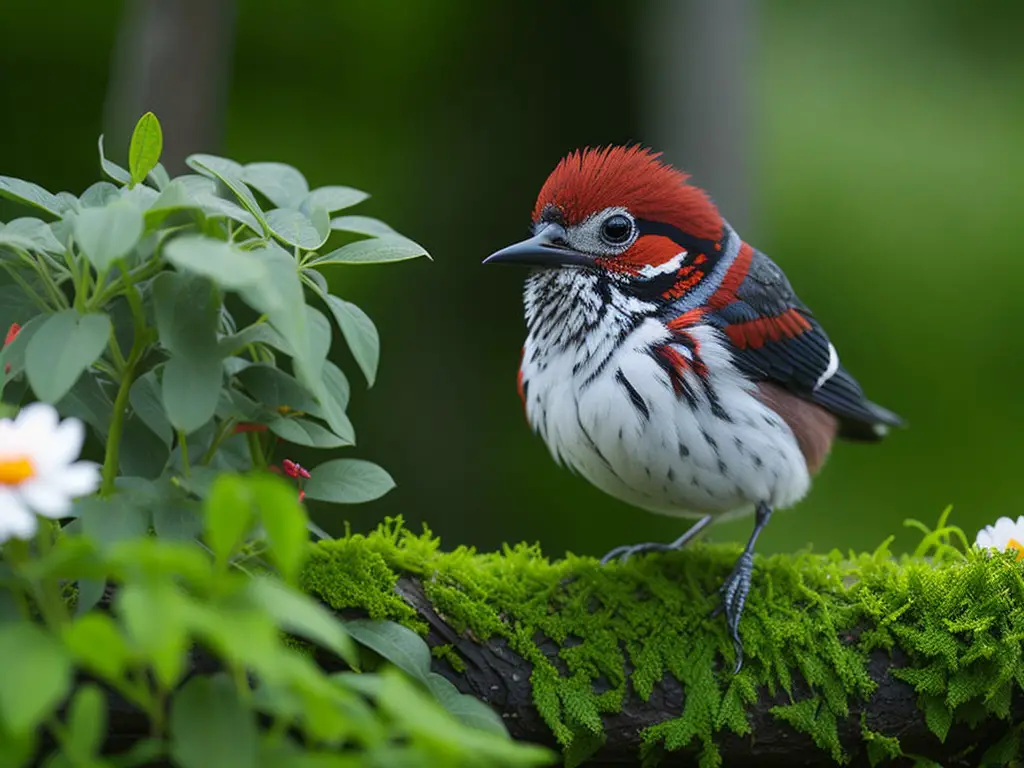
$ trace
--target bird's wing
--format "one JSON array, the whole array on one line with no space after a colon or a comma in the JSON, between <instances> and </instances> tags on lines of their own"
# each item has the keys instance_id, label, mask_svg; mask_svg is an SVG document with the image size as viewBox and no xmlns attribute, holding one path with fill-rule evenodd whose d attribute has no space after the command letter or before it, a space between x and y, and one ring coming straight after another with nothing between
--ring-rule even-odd
<instances>
[{"instance_id":1,"label":"bird's wing","mask_svg":"<svg viewBox=\"0 0 1024 768\"><path fill-rule=\"evenodd\" d=\"M710 311L703 320L720 329L726 338L736 364L744 374L755 380L774 382L803 398L821 406L839 418L841 436L849 439L876 440L885 433L885 427L902 425L902 420L897 415L869 401L858 383L841 364L837 351L812 313L798 298L781 269L767 255L746 246L749 252L732 265L721 286L709 301Z\"/></svg>"}]
</instances>

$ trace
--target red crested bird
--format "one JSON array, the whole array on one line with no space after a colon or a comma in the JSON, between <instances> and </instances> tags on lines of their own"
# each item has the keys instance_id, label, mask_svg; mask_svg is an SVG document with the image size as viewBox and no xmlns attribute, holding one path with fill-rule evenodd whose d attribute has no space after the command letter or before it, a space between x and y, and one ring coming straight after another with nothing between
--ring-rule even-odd
<instances>
[{"instance_id":1,"label":"red crested bird","mask_svg":"<svg viewBox=\"0 0 1024 768\"><path fill-rule=\"evenodd\" d=\"M660 155L644 148L615 146L572 153L562 159L543 185L532 213L532 237L491 254L483 263L518 263L532 267L523 291L527 334L519 372L519 390L530 426L543 438L556 462L564 464L613 497L651 512L699 520L672 543L643 543L615 548L601 560L680 548L712 520L755 512L755 528L720 591L722 610L735 647L737 672L744 661L738 627L751 582L755 542L775 509L793 506L805 496L836 438L874 443L902 419L867 399L811 311L797 297L784 273L769 257L742 240L703 190L687 182L688 175L658 160Z\"/></svg>"}]
</instances>

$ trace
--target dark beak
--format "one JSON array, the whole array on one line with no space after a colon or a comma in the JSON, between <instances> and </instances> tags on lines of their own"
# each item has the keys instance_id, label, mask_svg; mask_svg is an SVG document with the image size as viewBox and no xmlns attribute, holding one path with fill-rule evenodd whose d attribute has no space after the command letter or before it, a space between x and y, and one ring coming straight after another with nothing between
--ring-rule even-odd
<instances>
[{"instance_id":1,"label":"dark beak","mask_svg":"<svg viewBox=\"0 0 1024 768\"><path fill-rule=\"evenodd\" d=\"M577 266L593 266L594 262L590 256L566 247L565 231L563 227L552 222L533 237L507 247L492 254L484 260L482 264L503 263L544 267Z\"/></svg>"}]
</instances>

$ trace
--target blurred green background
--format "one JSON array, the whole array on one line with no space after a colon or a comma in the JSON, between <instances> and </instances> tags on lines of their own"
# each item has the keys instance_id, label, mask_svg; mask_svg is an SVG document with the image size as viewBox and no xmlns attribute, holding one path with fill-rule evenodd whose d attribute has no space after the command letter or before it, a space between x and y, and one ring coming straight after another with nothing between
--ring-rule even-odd
<instances>
[{"instance_id":1,"label":"blurred green background","mask_svg":"<svg viewBox=\"0 0 1024 768\"><path fill-rule=\"evenodd\" d=\"M968 534L999 516L1024 514L1017 474L1024 464L1024 358L1011 338L1024 319L1024 51L1018 46L1024 6L1010 2L964 3L953 0L712 2L523 0L501 4L470 0L238 1L234 14L209 22L220 0L150 0L146 2L4 0L0 60L0 173L79 193L99 177L95 138L106 129L108 154L122 160L128 130L144 109L156 109L174 150L220 152L240 161L277 160L297 165L313 185L350 184L374 196L352 212L378 216L428 248L436 260L334 270L333 289L366 309L382 333L382 357L377 386L367 392L341 343L333 353L351 375L358 446L346 453L379 462L394 475L399 487L375 504L313 510L327 530L368 530L386 515L401 513L414 528L426 521L448 547L538 540L548 554L601 553L618 544L675 538L683 524L630 509L557 466L524 422L514 383L523 330L520 272L479 266L486 254L524 235L539 186L562 154L585 144L637 141L653 145L710 191L745 238L780 262L871 397L907 417L911 427L876 446L839 444L805 502L775 517L758 544L760 552L872 548L892 532L901 551L920 538L901 526L908 515L932 523L947 504ZM714 539L746 540L750 519L714 527ZM143 54L160 66L138 83ZM176 37L168 32L175 10L183 11ZM312 465L323 456L297 454Z\"/></svg>"}]
</instances>

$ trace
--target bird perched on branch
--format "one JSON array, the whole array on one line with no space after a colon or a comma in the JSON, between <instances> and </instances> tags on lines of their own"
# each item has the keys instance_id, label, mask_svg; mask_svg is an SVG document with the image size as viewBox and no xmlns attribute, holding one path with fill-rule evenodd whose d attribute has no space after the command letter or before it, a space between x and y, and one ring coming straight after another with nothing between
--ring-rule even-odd
<instances>
[{"instance_id":1,"label":"bird perched on branch","mask_svg":"<svg viewBox=\"0 0 1024 768\"><path fill-rule=\"evenodd\" d=\"M755 525L747 545L721 588L721 606L736 652L736 671L743 665L739 623L752 579L754 543L775 509L789 507L804 497L836 438L873 442L902 421L897 415L867 399L811 311L799 300L781 269L767 256L746 243L724 219L705 192L687 182L688 176L643 147L611 147L574 152L561 160L542 187L532 215L532 237L491 254L483 263L512 263L533 266L523 291L528 334L519 369L519 390L530 426L542 437L554 457L615 498L651 512L699 520L673 543L643 543L615 548L602 560L680 548L711 521L754 511Z\"/></svg>"}]
</instances>

